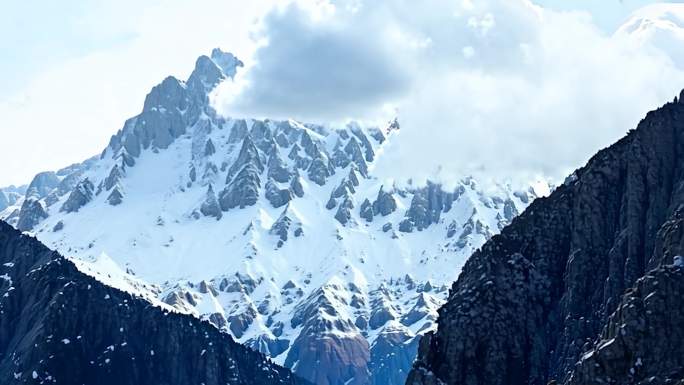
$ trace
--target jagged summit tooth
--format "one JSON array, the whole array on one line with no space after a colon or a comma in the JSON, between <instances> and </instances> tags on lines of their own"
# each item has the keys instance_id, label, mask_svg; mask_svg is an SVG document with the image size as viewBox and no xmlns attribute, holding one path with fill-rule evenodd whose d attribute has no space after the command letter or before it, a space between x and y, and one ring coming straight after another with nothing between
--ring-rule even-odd
<instances>
[{"instance_id":1,"label":"jagged summit tooth","mask_svg":"<svg viewBox=\"0 0 684 385\"><path fill-rule=\"evenodd\" d=\"M219 195L219 202L222 210L225 211L236 207L243 208L256 204L259 197L259 193L261 185L260 175L263 170L260 170L255 162L246 162L239 170L222 191Z\"/></svg>"},{"instance_id":2,"label":"jagged summit tooth","mask_svg":"<svg viewBox=\"0 0 684 385\"><path fill-rule=\"evenodd\" d=\"M361 147L355 137L352 137L349 141L345 147L345 153L349 156L351 161L357 166L358 170L363 177L368 177L368 167L366 161L362 152Z\"/></svg>"},{"instance_id":3,"label":"jagged summit tooth","mask_svg":"<svg viewBox=\"0 0 684 385\"><path fill-rule=\"evenodd\" d=\"M323 154L319 152L317 156L312 160L307 170L307 175L310 180L317 184L321 186L325 185L327 178L331 175L330 170L328 166L328 160Z\"/></svg>"},{"instance_id":4,"label":"jagged summit tooth","mask_svg":"<svg viewBox=\"0 0 684 385\"><path fill-rule=\"evenodd\" d=\"M303 131L301 135L300 142L301 146L304 150L305 154L312 158L315 158L319 156L320 151L317 142L316 144L307 131Z\"/></svg>"},{"instance_id":5,"label":"jagged summit tooth","mask_svg":"<svg viewBox=\"0 0 684 385\"><path fill-rule=\"evenodd\" d=\"M304 196L304 189L302 184L301 177L297 171L295 170L294 174L290 183L290 189L296 196L300 198Z\"/></svg>"},{"instance_id":6,"label":"jagged summit tooth","mask_svg":"<svg viewBox=\"0 0 684 385\"><path fill-rule=\"evenodd\" d=\"M111 206L116 206L122 203L123 199L123 194L119 186L117 185L118 186L114 186L106 200L108 204L113 205Z\"/></svg>"},{"instance_id":7,"label":"jagged summit tooth","mask_svg":"<svg viewBox=\"0 0 684 385\"><path fill-rule=\"evenodd\" d=\"M274 180L269 179L265 186L265 197L271 204L275 209L289 203L293 199L294 195L292 191L288 188L280 188Z\"/></svg>"},{"instance_id":8,"label":"jagged summit tooth","mask_svg":"<svg viewBox=\"0 0 684 385\"><path fill-rule=\"evenodd\" d=\"M279 239L276 246L278 248L282 247L289 237L291 232L296 237L303 235L302 222L297 213L292 208L290 203L288 202L279 217L273 224L269 230L269 233L273 235L277 235Z\"/></svg>"},{"instance_id":9,"label":"jagged summit tooth","mask_svg":"<svg viewBox=\"0 0 684 385\"><path fill-rule=\"evenodd\" d=\"M211 182L208 186L205 198L200 207L200 212L205 216L215 217L219 221L222 217L222 211L213 188Z\"/></svg>"},{"instance_id":10,"label":"jagged summit tooth","mask_svg":"<svg viewBox=\"0 0 684 385\"><path fill-rule=\"evenodd\" d=\"M95 188L87 177L75 186L69 196L60 209L60 211L68 213L76 212L82 207L91 201L93 198Z\"/></svg>"},{"instance_id":11,"label":"jagged summit tooth","mask_svg":"<svg viewBox=\"0 0 684 385\"><path fill-rule=\"evenodd\" d=\"M205 97L210 92L222 81L227 77L212 59L202 54L197 60L193 71L187 81L188 88L194 92L197 97Z\"/></svg>"},{"instance_id":12,"label":"jagged summit tooth","mask_svg":"<svg viewBox=\"0 0 684 385\"><path fill-rule=\"evenodd\" d=\"M335 219L342 225L347 225L352 219L352 211L354 207L353 200L350 195L345 195L342 201L339 206L337 211L335 215Z\"/></svg>"},{"instance_id":13,"label":"jagged summit tooth","mask_svg":"<svg viewBox=\"0 0 684 385\"><path fill-rule=\"evenodd\" d=\"M209 139L207 139L204 150L204 155L205 157L213 155L215 152L216 154L216 149L210 137Z\"/></svg>"},{"instance_id":14,"label":"jagged summit tooth","mask_svg":"<svg viewBox=\"0 0 684 385\"><path fill-rule=\"evenodd\" d=\"M396 200L391 192L384 192L384 186L381 186L378 192L376 199L373 203L373 212L380 215L385 216L389 215L397 209L397 205Z\"/></svg>"},{"instance_id":15,"label":"jagged summit tooth","mask_svg":"<svg viewBox=\"0 0 684 385\"><path fill-rule=\"evenodd\" d=\"M212 49L211 58L218 66L227 77L233 78L236 73L238 68L244 66L244 63L231 53L222 51L219 47Z\"/></svg>"},{"instance_id":16,"label":"jagged summit tooth","mask_svg":"<svg viewBox=\"0 0 684 385\"><path fill-rule=\"evenodd\" d=\"M263 153L269 153L272 148L273 144L273 135L268 123L260 120L255 120L250 130L249 135L255 143L256 147L260 149Z\"/></svg>"},{"instance_id":17,"label":"jagged summit tooth","mask_svg":"<svg viewBox=\"0 0 684 385\"><path fill-rule=\"evenodd\" d=\"M124 175L124 169L117 164L114 164L111 169L109 175L105 178L103 187L106 192L110 190L121 181Z\"/></svg>"},{"instance_id":18,"label":"jagged summit tooth","mask_svg":"<svg viewBox=\"0 0 684 385\"><path fill-rule=\"evenodd\" d=\"M375 157L375 153L372 145L370 141L359 125L356 123L349 125L350 129L354 135L360 142L360 144L364 149L365 160L368 162L373 162Z\"/></svg>"},{"instance_id":19,"label":"jagged summit tooth","mask_svg":"<svg viewBox=\"0 0 684 385\"><path fill-rule=\"evenodd\" d=\"M248 135L248 131L247 122L243 119L236 119L231 127L231 131L228 139L228 143L237 143L244 140L244 138Z\"/></svg>"},{"instance_id":20,"label":"jagged summit tooth","mask_svg":"<svg viewBox=\"0 0 684 385\"><path fill-rule=\"evenodd\" d=\"M32 180L27 189L26 196L32 196L38 198L42 198L46 196L55 188L59 185L60 181L56 174L51 171L45 171L37 174Z\"/></svg>"},{"instance_id":21,"label":"jagged summit tooth","mask_svg":"<svg viewBox=\"0 0 684 385\"><path fill-rule=\"evenodd\" d=\"M189 77L187 83L189 88L196 93L197 97L204 98L220 83L225 79L234 77L238 67L242 67L243 63L230 53L224 52L217 48L211 52L211 57L204 55L200 56L196 61L195 68Z\"/></svg>"},{"instance_id":22,"label":"jagged summit tooth","mask_svg":"<svg viewBox=\"0 0 684 385\"><path fill-rule=\"evenodd\" d=\"M153 87L151 91L146 96L143 107L143 112L155 110L180 108L182 111L186 108L189 102L185 86L183 82L172 76L168 76L159 84Z\"/></svg>"},{"instance_id":23,"label":"jagged summit tooth","mask_svg":"<svg viewBox=\"0 0 684 385\"><path fill-rule=\"evenodd\" d=\"M29 197L24 200L18 215L17 229L21 231L30 231L42 220L48 217L48 215L42 203L36 197Z\"/></svg>"},{"instance_id":24,"label":"jagged summit tooth","mask_svg":"<svg viewBox=\"0 0 684 385\"><path fill-rule=\"evenodd\" d=\"M362 203L360 207L359 214L362 218L363 218L368 222L373 222L374 212L373 206L370 201L366 198Z\"/></svg>"},{"instance_id":25,"label":"jagged summit tooth","mask_svg":"<svg viewBox=\"0 0 684 385\"><path fill-rule=\"evenodd\" d=\"M262 164L260 154L251 137L248 134L244 139L239 153L237 158L230 168L226 178L227 185L237 173L247 165L250 164L258 170L258 174L262 172L264 168Z\"/></svg>"},{"instance_id":26,"label":"jagged summit tooth","mask_svg":"<svg viewBox=\"0 0 684 385\"><path fill-rule=\"evenodd\" d=\"M288 167L280 157L278 151L273 151L270 156L267 165L268 169L267 176L278 182L283 183L288 183L292 175Z\"/></svg>"}]
</instances>

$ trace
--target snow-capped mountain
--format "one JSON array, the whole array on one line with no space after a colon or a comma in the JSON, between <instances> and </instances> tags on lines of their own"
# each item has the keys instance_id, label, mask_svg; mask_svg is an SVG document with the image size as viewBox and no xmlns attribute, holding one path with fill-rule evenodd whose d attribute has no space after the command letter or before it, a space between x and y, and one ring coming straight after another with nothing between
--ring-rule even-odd
<instances>
[{"instance_id":1,"label":"snow-capped mountain","mask_svg":"<svg viewBox=\"0 0 684 385\"><path fill-rule=\"evenodd\" d=\"M147 95L142 113L128 120L99 156L54 172L38 173L22 197L15 197L0 214L6 220L72 259L81 270L110 285L211 321L214 325L232 334L236 340L264 353L302 377L320 385L403 383L416 354L418 337L434 328L438 309L447 297L447 285L454 281L467 257L527 206L536 196L548 194L549 186L542 182L519 191L506 184L485 187L472 177L465 177L448 188L436 183L399 185L374 177L374 166L386 146L401 129L397 120L378 128L355 123L339 126L309 124L291 120L283 121L229 118L218 115L211 105L209 95L220 82L230 80L242 63L232 55L215 49L210 56L201 56L186 82L169 76Z\"/></svg>"},{"instance_id":2,"label":"snow-capped mountain","mask_svg":"<svg viewBox=\"0 0 684 385\"><path fill-rule=\"evenodd\" d=\"M635 11L620 28L615 32L619 36L625 36L633 40L638 44L642 46L647 46L661 50L669 56L679 68L684 68L684 52L681 48L684 43L684 4L667 4L663 3L646 6Z\"/></svg>"}]
</instances>

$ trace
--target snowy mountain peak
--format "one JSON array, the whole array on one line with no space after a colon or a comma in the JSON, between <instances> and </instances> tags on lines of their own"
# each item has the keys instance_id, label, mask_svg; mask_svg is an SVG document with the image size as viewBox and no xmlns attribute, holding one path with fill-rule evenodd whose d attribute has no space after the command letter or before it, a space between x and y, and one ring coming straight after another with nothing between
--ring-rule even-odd
<instances>
[{"instance_id":1,"label":"snowy mountain peak","mask_svg":"<svg viewBox=\"0 0 684 385\"><path fill-rule=\"evenodd\" d=\"M485 191L470 176L456 182L451 189L435 182L396 187L374 176L373 167L400 125L395 120L380 128L353 122L342 125L318 125L289 120L235 119L218 115L209 103L207 92L220 81L230 81L229 70L242 64L230 54L216 51L199 59L187 82L169 77L151 91L140 114L128 120L99 157L54 173L44 173L35 178L26 197L3 210L1 216L76 261L95 277L121 277L110 282L176 309L203 318L317 384L385 384L403 381L415 353L419 336L434 328L437 307L447 298L446 284L454 280L467 256L508 223L538 195L532 186L518 191L503 183Z\"/></svg>"},{"instance_id":2,"label":"snowy mountain peak","mask_svg":"<svg viewBox=\"0 0 684 385\"><path fill-rule=\"evenodd\" d=\"M227 77L233 78L237 71L238 67L243 67L244 65L242 61L241 61L231 53L222 51L220 48L214 48L211 53L211 58Z\"/></svg>"},{"instance_id":3,"label":"snowy mountain peak","mask_svg":"<svg viewBox=\"0 0 684 385\"><path fill-rule=\"evenodd\" d=\"M643 7L634 12L621 27L617 30L616 35L626 37L634 41L641 46L648 46L662 51L668 54L679 68L684 68L684 52L681 48L684 43L684 4L662 3Z\"/></svg>"}]
</instances>

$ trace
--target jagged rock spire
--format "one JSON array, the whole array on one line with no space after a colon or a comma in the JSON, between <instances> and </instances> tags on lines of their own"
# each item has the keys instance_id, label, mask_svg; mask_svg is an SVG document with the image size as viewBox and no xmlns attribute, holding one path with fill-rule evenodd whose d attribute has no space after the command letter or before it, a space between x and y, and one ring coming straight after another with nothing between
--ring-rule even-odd
<instances>
[{"instance_id":1,"label":"jagged rock spire","mask_svg":"<svg viewBox=\"0 0 684 385\"><path fill-rule=\"evenodd\" d=\"M279 240L277 244L277 248L282 247L284 243L288 240L291 228L293 228L293 235L296 237L303 235L302 224L298 217L291 208L290 203L288 203L279 217L272 225L269 231L270 234L278 236Z\"/></svg>"},{"instance_id":2,"label":"jagged rock spire","mask_svg":"<svg viewBox=\"0 0 684 385\"><path fill-rule=\"evenodd\" d=\"M353 210L354 206L353 202L350 196L346 196L342 202L339 206L337 211L335 215L336 220L343 225L346 225L351 219L351 211Z\"/></svg>"},{"instance_id":3,"label":"jagged rock spire","mask_svg":"<svg viewBox=\"0 0 684 385\"><path fill-rule=\"evenodd\" d=\"M17 228L21 231L30 231L42 220L48 217L48 215L42 203L37 199L33 197L28 197L23 203L18 217Z\"/></svg>"},{"instance_id":4,"label":"jagged rock spire","mask_svg":"<svg viewBox=\"0 0 684 385\"><path fill-rule=\"evenodd\" d=\"M200 212L205 216L215 217L218 221L222 216L222 211L218 201L215 193L211 184L209 184L205 196L205 198L200 207Z\"/></svg>"},{"instance_id":5,"label":"jagged rock spire","mask_svg":"<svg viewBox=\"0 0 684 385\"><path fill-rule=\"evenodd\" d=\"M123 194L120 190L119 186L114 186L114 187L106 200L110 205L115 206L121 204L123 200Z\"/></svg>"},{"instance_id":6,"label":"jagged rock spire","mask_svg":"<svg viewBox=\"0 0 684 385\"><path fill-rule=\"evenodd\" d=\"M245 139L248 133L247 122L243 119L239 119L234 121L228 140L228 143L237 143Z\"/></svg>"},{"instance_id":7,"label":"jagged rock spire","mask_svg":"<svg viewBox=\"0 0 684 385\"><path fill-rule=\"evenodd\" d=\"M252 165L253 168L257 170L257 175L263 172L264 168L262 164L258 150L250 136L248 134L243 141L243 143L237 159L231 166L227 174L226 183L230 183L233 177L242 169L248 165Z\"/></svg>"},{"instance_id":8,"label":"jagged rock spire","mask_svg":"<svg viewBox=\"0 0 684 385\"><path fill-rule=\"evenodd\" d=\"M304 196L304 191L303 186L301 182L301 178L298 172L296 170L295 172L290 183L290 189L296 196L300 198Z\"/></svg>"},{"instance_id":9,"label":"jagged rock spire","mask_svg":"<svg viewBox=\"0 0 684 385\"><path fill-rule=\"evenodd\" d=\"M61 211L69 213L78 211L79 209L92 200L94 193L94 187L88 178L86 178L78 183L74 188L65 202L62 206L60 210Z\"/></svg>"},{"instance_id":10,"label":"jagged rock spire","mask_svg":"<svg viewBox=\"0 0 684 385\"><path fill-rule=\"evenodd\" d=\"M381 186L376 199L373 203L373 211L375 214L379 214L383 216L387 216L396 210L397 204L395 199L392 193L385 192L382 185Z\"/></svg>"},{"instance_id":11,"label":"jagged rock spire","mask_svg":"<svg viewBox=\"0 0 684 385\"><path fill-rule=\"evenodd\" d=\"M281 183L285 183L289 182L291 177L291 173L284 162L280 157L277 151L275 151L270 155L267 166L268 168L267 176L272 179L276 181Z\"/></svg>"},{"instance_id":12,"label":"jagged rock spire","mask_svg":"<svg viewBox=\"0 0 684 385\"><path fill-rule=\"evenodd\" d=\"M277 184L270 178L265 185L265 197L271 204L275 208L281 207L286 204L293 199L294 193L288 188L279 188Z\"/></svg>"},{"instance_id":13,"label":"jagged rock spire","mask_svg":"<svg viewBox=\"0 0 684 385\"><path fill-rule=\"evenodd\" d=\"M353 136L349 141L345 147L345 153L348 155L352 162L354 162L362 176L367 177L368 175L368 167L363 155L361 148L358 141Z\"/></svg>"},{"instance_id":14,"label":"jagged rock spire","mask_svg":"<svg viewBox=\"0 0 684 385\"><path fill-rule=\"evenodd\" d=\"M123 177L123 169L117 164L115 164L110 171L109 175L105 178L104 183L104 190L107 191L111 190L115 186L119 183Z\"/></svg>"},{"instance_id":15,"label":"jagged rock spire","mask_svg":"<svg viewBox=\"0 0 684 385\"><path fill-rule=\"evenodd\" d=\"M205 157L213 155L216 151L215 147L210 137L209 139L207 139L204 150L204 155Z\"/></svg>"},{"instance_id":16,"label":"jagged rock spire","mask_svg":"<svg viewBox=\"0 0 684 385\"><path fill-rule=\"evenodd\" d=\"M219 203L222 210L227 211L232 208L238 207L242 208L253 205L257 202L259 195L259 191L261 184L259 174L263 171L258 169L254 162L249 162L243 166L237 174L221 192L219 195Z\"/></svg>"}]
</instances>

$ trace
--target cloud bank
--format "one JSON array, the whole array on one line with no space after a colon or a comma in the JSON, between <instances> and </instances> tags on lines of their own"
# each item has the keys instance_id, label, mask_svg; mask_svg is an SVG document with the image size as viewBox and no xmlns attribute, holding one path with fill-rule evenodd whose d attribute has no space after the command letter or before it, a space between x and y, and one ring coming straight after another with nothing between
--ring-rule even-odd
<instances>
[{"instance_id":1,"label":"cloud bank","mask_svg":"<svg viewBox=\"0 0 684 385\"><path fill-rule=\"evenodd\" d=\"M274 9L264 18L261 30L254 36L261 44L254 55L251 67L239 74L235 83L223 85L214 98L219 109L230 116L291 117L307 121L384 120L396 114L403 127L375 166L378 175L392 177L401 169L405 177L451 179L470 173L482 173L497 178L529 178L540 174L557 180L586 161L590 155L619 138L636 125L646 112L673 98L684 85L684 73L666 52L636 43L629 34L607 35L594 26L589 14L576 12L556 12L540 8L525 0L430 0L419 3L402 0L381 2L357 0L292 2Z\"/></svg>"}]
</instances>

